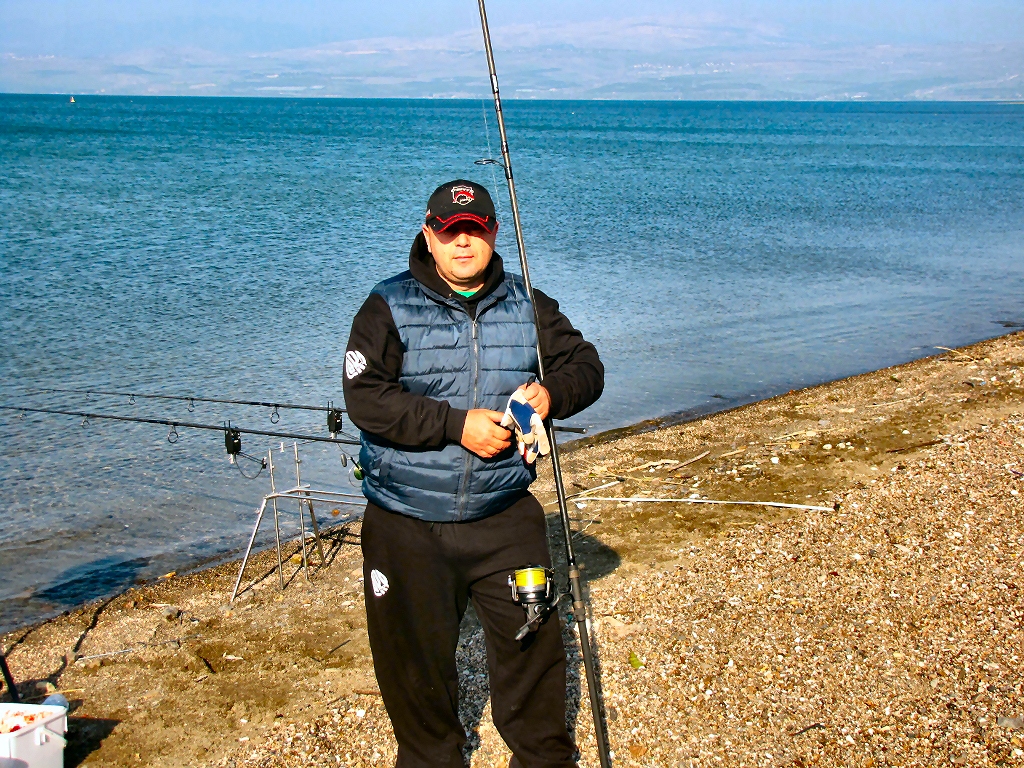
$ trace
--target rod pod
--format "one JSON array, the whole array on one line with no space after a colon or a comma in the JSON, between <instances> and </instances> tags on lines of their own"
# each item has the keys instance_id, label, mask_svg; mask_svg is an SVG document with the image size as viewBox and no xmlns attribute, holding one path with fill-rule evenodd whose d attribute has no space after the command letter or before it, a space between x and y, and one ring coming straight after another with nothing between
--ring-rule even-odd
<instances>
[{"instance_id":1,"label":"rod pod","mask_svg":"<svg viewBox=\"0 0 1024 768\"><path fill-rule=\"evenodd\" d=\"M555 433L549 414L546 424L550 442L552 467L561 523L563 529L573 612L578 630L590 701L601 768L612 768L603 721L603 708L588 626L588 613L584 598L579 567L576 561ZM477 0L501 146L502 163L508 188L519 259L526 290L534 311L534 320L537 333L538 377L542 382L545 375L543 354L540 338L540 322L530 276L511 162L485 5L485 0Z\"/></svg>"}]
</instances>

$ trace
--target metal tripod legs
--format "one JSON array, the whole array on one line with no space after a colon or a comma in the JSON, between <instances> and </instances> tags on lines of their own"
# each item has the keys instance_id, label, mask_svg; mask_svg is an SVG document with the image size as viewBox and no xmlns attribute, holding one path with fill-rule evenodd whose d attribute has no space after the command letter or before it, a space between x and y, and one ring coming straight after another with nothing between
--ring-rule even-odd
<instances>
[{"instance_id":1,"label":"metal tripod legs","mask_svg":"<svg viewBox=\"0 0 1024 768\"><path fill-rule=\"evenodd\" d=\"M285 585L281 544L279 513L277 499L287 496L294 496L299 499L299 520L303 570L307 581L309 580L309 567L306 544L304 507L308 511L321 566L326 564L320 533L313 506L313 500L297 495L302 493L299 468L300 463L296 443L295 454L297 487L292 491L278 493L276 489L275 468L273 462L273 451L268 452L268 465L270 473L271 493L263 499L257 513L257 518L248 543L230 599L232 603L237 596L246 567L257 535L267 509L268 502L271 502L274 518L280 587L283 591Z\"/></svg>"}]
</instances>

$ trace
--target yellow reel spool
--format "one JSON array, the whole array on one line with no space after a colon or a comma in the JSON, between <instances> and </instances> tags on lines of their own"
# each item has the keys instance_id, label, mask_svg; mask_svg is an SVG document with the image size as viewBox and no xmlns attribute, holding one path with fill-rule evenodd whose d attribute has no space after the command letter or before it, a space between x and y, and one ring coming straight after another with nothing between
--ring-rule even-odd
<instances>
[{"instance_id":1,"label":"yellow reel spool","mask_svg":"<svg viewBox=\"0 0 1024 768\"><path fill-rule=\"evenodd\" d=\"M554 594L553 572L545 567L536 565L529 565L514 571L515 572L507 578L513 601L526 607L541 604L551 600Z\"/></svg>"},{"instance_id":2,"label":"yellow reel spool","mask_svg":"<svg viewBox=\"0 0 1024 768\"><path fill-rule=\"evenodd\" d=\"M540 588L546 590L547 580L547 569L539 566L530 566L515 571L514 575L516 587L530 589Z\"/></svg>"}]
</instances>

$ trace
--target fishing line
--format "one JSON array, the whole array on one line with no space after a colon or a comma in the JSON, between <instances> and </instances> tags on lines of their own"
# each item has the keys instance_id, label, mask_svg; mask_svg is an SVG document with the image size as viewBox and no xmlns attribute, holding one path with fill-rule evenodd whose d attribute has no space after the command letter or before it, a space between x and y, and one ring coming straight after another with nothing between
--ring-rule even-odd
<instances>
[{"instance_id":1,"label":"fishing line","mask_svg":"<svg viewBox=\"0 0 1024 768\"><path fill-rule=\"evenodd\" d=\"M495 192L494 201L496 205L496 212L500 222L502 218L500 197L497 193L497 180L494 167L498 163L493 160L493 156L489 133L489 127L486 108L486 100L482 98L481 103L487 148L487 154L484 160L475 161L474 164L489 166L492 179L492 188Z\"/></svg>"},{"instance_id":2,"label":"fishing line","mask_svg":"<svg viewBox=\"0 0 1024 768\"><path fill-rule=\"evenodd\" d=\"M474 165L489 166L490 173L492 178L492 188L495 192L493 199L495 205L497 218L500 223L503 219L502 209L497 188L498 184L495 169L495 165L503 165L498 161L494 160L492 150L489 134L489 127L486 109L486 102L483 98L481 102L487 148L487 157L474 161Z\"/></svg>"},{"instance_id":3,"label":"fishing line","mask_svg":"<svg viewBox=\"0 0 1024 768\"><path fill-rule=\"evenodd\" d=\"M241 463L237 461L233 462L241 475L248 480L256 480L267 466L265 459L253 456L240 452L237 456L259 464L259 468L255 475L247 475L241 466Z\"/></svg>"}]
</instances>

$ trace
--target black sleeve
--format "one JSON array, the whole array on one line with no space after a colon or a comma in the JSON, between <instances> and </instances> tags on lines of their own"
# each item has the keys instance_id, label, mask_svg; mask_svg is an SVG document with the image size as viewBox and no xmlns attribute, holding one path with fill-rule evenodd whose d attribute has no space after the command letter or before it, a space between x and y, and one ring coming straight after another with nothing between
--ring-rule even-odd
<instances>
[{"instance_id":1,"label":"black sleeve","mask_svg":"<svg viewBox=\"0 0 1024 768\"><path fill-rule=\"evenodd\" d=\"M582 335L559 310L558 303L540 291L535 289L534 294L540 320L540 338L544 356L545 375L544 385L551 396L551 417L555 419L565 419L585 409L595 402L603 392L604 380L604 369L594 345L584 339Z\"/></svg>"},{"instance_id":2,"label":"black sleeve","mask_svg":"<svg viewBox=\"0 0 1024 768\"><path fill-rule=\"evenodd\" d=\"M371 294L355 316L347 347L343 387L349 418L360 429L386 441L406 447L433 448L460 441L466 417L466 410L451 408L448 402L409 393L402 388L399 380L405 351L386 300L378 294Z\"/></svg>"}]
</instances>

